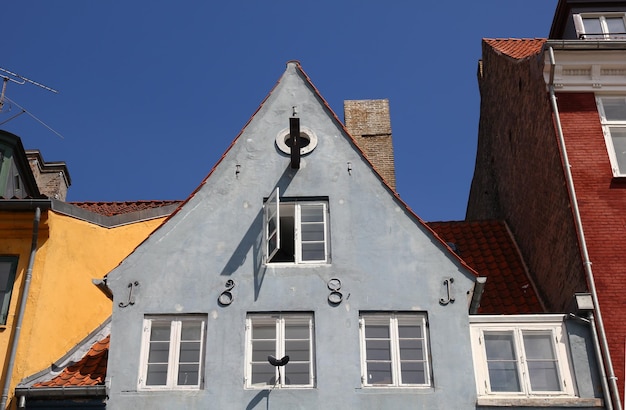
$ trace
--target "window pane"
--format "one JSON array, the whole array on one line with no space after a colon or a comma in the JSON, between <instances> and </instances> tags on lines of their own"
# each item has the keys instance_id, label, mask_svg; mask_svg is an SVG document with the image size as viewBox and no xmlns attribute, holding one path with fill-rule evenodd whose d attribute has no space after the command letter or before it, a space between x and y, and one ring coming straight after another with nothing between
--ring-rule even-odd
<instances>
[{"instance_id":1,"label":"window pane","mask_svg":"<svg viewBox=\"0 0 626 410\"><path fill-rule=\"evenodd\" d=\"M502 361L498 362L488 362L488 366L491 391L498 392L517 392L521 391L518 377L517 362L511 361Z\"/></svg>"},{"instance_id":2,"label":"window pane","mask_svg":"<svg viewBox=\"0 0 626 410\"><path fill-rule=\"evenodd\" d=\"M180 362L185 363L190 363L188 362L197 363L200 361L201 342L181 342L180 349Z\"/></svg>"},{"instance_id":3,"label":"window pane","mask_svg":"<svg viewBox=\"0 0 626 410\"><path fill-rule=\"evenodd\" d=\"M303 223L301 226L302 241L323 241L325 236L324 225L323 223Z\"/></svg>"},{"instance_id":4,"label":"window pane","mask_svg":"<svg viewBox=\"0 0 626 410\"><path fill-rule=\"evenodd\" d=\"M520 391L520 387L518 371L518 366L515 352L514 341L512 332L504 333L485 333L484 337L488 368L491 390L495 392L516 392Z\"/></svg>"},{"instance_id":5,"label":"window pane","mask_svg":"<svg viewBox=\"0 0 626 410\"><path fill-rule=\"evenodd\" d=\"M309 348L309 340L303 341L285 341L285 354L290 356L290 366L292 361L308 361L310 357Z\"/></svg>"},{"instance_id":6,"label":"window pane","mask_svg":"<svg viewBox=\"0 0 626 410\"><path fill-rule=\"evenodd\" d=\"M151 330L150 341L170 341L170 330L171 326L170 322L152 322Z\"/></svg>"},{"instance_id":7,"label":"window pane","mask_svg":"<svg viewBox=\"0 0 626 410\"><path fill-rule=\"evenodd\" d=\"M424 360L424 355L422 341L413 339L415 340L400 340L399 342L400 356L401 360Z\"/></svg>"},{"instance_id":8,"label":"window pane","mask_svg":"<svg viewBox=\"0 0 626 410\"><path fill-rule=\"evenodd\" d=\"M599 18L583 18L583 22L585 33L585 38L603 38L601 24Z\"/></svg>"},{"instance_id":9,"label":"window pane","mask_svg":"<svg viewBox=\"0 0 626 410\"><path fill-rule=\"evenodd\" d=\"M366 357L368 361L373 360L391 360L390 345L389 340L366 340Z\"/></svg>"},{"instance_id":10,"label":"window pane","mask_svg":"<svg viewBox=\"0 0 626 410\"><path fill-rule=\"evenodd\" d=\"M252 354L252 361L257 362L266 362L269 355L275 356L276 354L275 341L253 341Z\"/></svg>"},{"instance_id":11,"label":"window pane","mask_svg":"<svg viewBox=\"0 0 626 410\"><path fill-rule=\"evenodd\" d=\"M509 359L507 360L515 359L515 351L513 337L512 333L499 334L497 333L485 333L484 338L487 357L487 360L498 360Z\"/></svg>"},{"instance_id":12,"label":"window pane","mask_svg":"<svg viewBox=\"0 0 626 410\"><path fill-rule=\"evenodd\" d=\"M382 325L367 324L369 323L366 319L365 336L367 338L390 338L389 328L388 324Z\"/></svg>"},{"instance_id":13,"label":"window pane","mask_svg":"<svg viewBox=\"0 0 626 410\"><path fill-rule=\"evenodd\" d=\"M12 289L12 282L9 287L10 279L13 276L12 271L13 261L8 261L0 260L0 292L6 292L7 290Z\"/></svg>"},{"instance_id":14,"label":"window pane","mask_svg":"<svg viewBox=\"0 0 626 410\"><path fill-rule=\"evenodd\" d=\"M398 328L399 337L402 338L422 338L421 326L419 325L404 325L399 323Z\"/></svg>"},{"instance_id":15,"label":"window pane","mask_svg":"<svg viewBox=\"0 0 626 410\"><path fill-rule=\"evenodd\" d=\"M531 334L525 333L523 337L532 391L561 391L558 370L558 365L554 353L551 334Z\"/></svg>"},{"instance_id":16,"label":"window pane","mask_svg":"<svg viewBox=\"0 0 626 410\"><path fill-rule=\"evenodd\" d=\"M283 374L285 379L283 384L290 385L306 385L310 384L309 363L290 363L284 367L280 370Z\"/></svg>"},{"instance_id":17,"label":"window pane","mask_svg":"<svg viewBox=\"0 0 626 410\"><path fill-rule=\"evenodd\" d=\"M322 243L302 243L302 260L307 261L314 261L318 260L321 261L325 260L325 245L322 241Z\"/></svg>"},{"instance_id":18,"label":"window pane","mask_svg":"<svg viewBox=\"0 0 626 410\"><path fill-rule=\"evenodd\" d=\"M309 339L309 327L308 323L304 324L293 324L285 323L285 335L286 339Z\"/></svg>"},{"instance_id":19,"label":"window pane","mask_svg":"<svg viewBox=\"0 0 626 410\"><path fill-rule=\"evenodd\" d=\"M626 121L626 98L617 98L605 97L601 99L601 100L604 111L605 116L608 121Z\"/></svg>"},{"instance_id":20,"label":"window pane","mask_svg":"<svg viewBox=\"0 0 626 410\"><path fill-rule=\"evenodd\" d=\"M621 174L626 174L626 127L610 127L611 138L612 140L613 146L618 164L619 172Z\"/></svg>"},{"instance_id":21,"label":"window pane","mask_svg":"<svg viewBox=\"0 0 626 410\"><path fill-rule=\"evenodd\" d=\"M202 327L202 322L190 321L183 321L182 323L181 340L190 341L198 341L201 339Z\"/></svg>"},{"instance_id":22,"label":"window pane","mask_svg":"<svg viewBox=\"0 0 626 410\"><path fill-rule=\"evenodd\" d=\"M606 22L608 29L609 33L615 33L616 35L612 35L611 38L623 38L626 33L626 28L624 24L624 19L621 17L606 17Z\"/></svg>"},{"instance_id":23,"label":"window pane","mask_svg":"<svg viewBox=\"0 0 626 410\"><path fill-rule=\"evenodd\" d=\"M366 374L368 384L392 384L392 379L391 362L373 362L375 363L368 362L367 365L367 376Z\"/></svg>"},{"instance_id":24,"label":"window pane","mask_svg":"<svg viewBox=\"0 0 626 410\"><path fill-rule=\"evenodd\" d=\"M180 364L179 368L177 385L198 385L199 380L198 376L199 376L199 364Z\"/></svg>"},{"instance_id":25,"label":"window pane","mask_svg":"<svg viewBox=\"0 0 626 410\"><path fill-rule=\"evenodd\" d=\"M148 363L168 363L169 349L170 344L168 340L167 342L151 342L150 345L148 359Z\"/></svg>"},{"instance_id":26,"label":"window pane","mask_svg":"<svg viewBox=\"0 0 626 410\"><path fill-rule=\"evenodd\" d=\"M148 364L146 385L153 386L166 385L167 375L167 364Z\"/></svg>"},{"instance_id":27,"label":"window pane","mask_svg":"<svg viewBox=\"0 0 626 410\"><path fill-rule=\"evenodd\" d=\"M273 385L275 382L276 368L270 364L266 361L265 363L253 363L252 367L251 384L266 384Z\"/></svg>"},{"instance_id":28,"label":"window pane","mask_svg":"<svg viewBox=\"0 0 626 410\"><path fill-rule=\"evenodd\" d=\"M324 205L322 204L309 205L305 204L300 204L301 216L301 222L305 223L306 222L324 222Z\"/></svg>"},{"instance_id":29,"label":"window pane","mask_svg":"<svg viewBox=\"0 0 626 410\"><path fill-rule=\"evenodd\" d=\"M274 322L270 324L253 324L252 329L252 335L253 339L270 339L275 340L276 336L276 326Z\"/></svg>"},{"instance_id":30,"label":"window pane","mask_svg":"<svg viewBox=\"0 0 626 410\"><path fill-rule=\"evenodd\" d=\"M422 362L401 362L401 370L402 384L426 384L425 371L425 364Z\"/></svg>"}]
</instances>

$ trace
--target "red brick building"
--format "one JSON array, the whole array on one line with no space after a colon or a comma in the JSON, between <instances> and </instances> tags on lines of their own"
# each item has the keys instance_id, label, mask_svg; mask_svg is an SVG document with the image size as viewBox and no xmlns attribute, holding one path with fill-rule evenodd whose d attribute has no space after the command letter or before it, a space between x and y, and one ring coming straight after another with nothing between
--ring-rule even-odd
<instances>
[{"instance_id":1,"label":"red brick building","mask_svg":"<svg viewBox=\"0 0 626 410\"><path fill-rule=\"evenodd\" d=\"M615 409L624 401L626 326L623 316L626 311L626 274L623 258L626 253L626 79L626 1L608 1L559 0L549 39L485 39L478 73L481 104L477 160L467 211L467 220L503 219L512 231L540 296L549 311L566 311L575 292L591 291L596 305L595 317L600 345L604 350L607 385L613 394Z\"/></svg>"}]
</instances>

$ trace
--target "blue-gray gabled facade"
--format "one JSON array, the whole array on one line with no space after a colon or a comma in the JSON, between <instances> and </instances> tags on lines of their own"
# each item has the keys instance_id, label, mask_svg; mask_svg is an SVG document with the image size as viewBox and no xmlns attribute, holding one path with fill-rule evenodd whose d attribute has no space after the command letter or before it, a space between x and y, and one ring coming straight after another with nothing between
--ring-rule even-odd
<instances>
[{"instance_id":1,"label":"blue-gray gabled facade","mask_svg":"<svg viewBox=\"0 0 626 410\"><path fill-rule=\"evenodd\" d=\"M297 63L289 62L280 80L204 182L172 216L107 276L114 297L107 378L108 408L117 409L259 409L332 408L353 409L408 408L431 409L473 409L479 406L471 339L469 305L476 300L476 274L404 205L368 162ZM594 362L591 349L588 356L577 354L571 383L577 383L576 372L584 376L585 388L567 387L595 398L597 394L591 387ZM290 117L300 119L301 155L299 167L294 169L290 151ZM479 408L490 408L493 403L483 400ZM598 401L589 400L584 408L592 408Z\"/></svg>"}]
</instances>

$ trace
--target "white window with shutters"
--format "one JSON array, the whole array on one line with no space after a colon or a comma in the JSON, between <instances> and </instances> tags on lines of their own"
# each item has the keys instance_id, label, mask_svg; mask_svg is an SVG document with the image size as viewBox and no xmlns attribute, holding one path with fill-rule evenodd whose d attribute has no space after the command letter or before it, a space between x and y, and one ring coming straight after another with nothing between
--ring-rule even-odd
<instances>
[{"instance_id":1,"label":"white window with shutters","mask_svg":"<svg viewBox=\"0 0 626 410\"><path fill-rule=\"evenodd\" d=\"M328 200L323 200L292 198L280 198L278 188L273 192L264 203L265 260L266 264L323 264L329 262L328 219Z\"/></svg>"},{"instance_id":2,"label":"white window with shutters","mask_svg":"<svg viewBox=\"0 0 626 410\"><path fill-rule=\"evenodd\" d=\"M194 315L186 315L184 316L154 316L146 317L143 322L142 349L138 386L140 390L172 390L176 389L191 390L197 390L202 387L203 379L203 368L205 344L206 317Z\"/></svg>"},{"instance_id":3,"label":"white window with shutters","mask_svg":"<svg viewBox=\"0 0 626 410\"><path fill-rule=\"evenodd\" d=\"M563 315L555 315L507 317L507 323L500 316L470 316L470 327L478 393L484 397L531 397L574 396L575 392L572 377L572 371L568 358L568 345L564 328Z\"/></svg>"}]
</instances>

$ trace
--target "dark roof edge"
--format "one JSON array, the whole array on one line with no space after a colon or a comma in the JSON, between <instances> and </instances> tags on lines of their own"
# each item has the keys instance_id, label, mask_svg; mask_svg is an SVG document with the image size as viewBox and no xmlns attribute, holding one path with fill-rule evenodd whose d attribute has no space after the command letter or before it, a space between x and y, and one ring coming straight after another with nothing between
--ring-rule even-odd
<instances>
[{"instance_id":1,"label":"dark roof edge","mask_svg":"<svg viewBox=\"0 0 626 410\"><path fill-rule=\"evenodd\" d=\"M151 208L123 214L111 216L107 216L92 212L62 201L52 199L52 210L59 213L92 223L99 225L106 228L112 228L134 223L168 216L177 208L178 204L173 204L155 208Z\"/></svg>"},{"instance_id":2,"label":"dark roof edge","mask_svg":"<svg viewBox=\"0 0 626 410\"><path fill-rule=\"evenodd\" d=\"M49 199L0 199L0 211L31 211L38 207L43 210L51 210L61 214L88 222L107 228L112 228L143 221L165 217L172 213L178 206L178 204L173 204L160 207L146 209L119 215L109 216L98 214L59 200L47 198Z\"/></svg>"},{"instance_id":3,"label":"dark roof edge","mask_svg":"<svg viewBox=\"0 0 626 410\"><path fill-rule=\"evenodd\" d=\"M106 398L106 386L102 385L94 385L92 386L53 387L37 388L24 388L17 387L15 390L15 395L19 397L34 398L53 398L57 399L68 398L91 397L99 397Z\"/></svg>"},{"instance_id":4,"label":"dark roof edge","mask_svg":"<svg viewBox=\"0 0 626 410\"><path fill-rule=\"evenodd\" d=\"M544 50L550 47L561 50L621 50L626 49L626 41L622 40L613 40L609 41L605 40L571 40L549 39L544 43Z\"/></svg>"}]
</instances>

